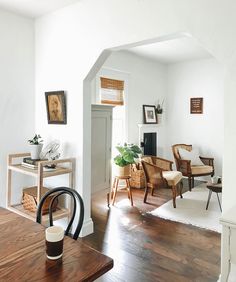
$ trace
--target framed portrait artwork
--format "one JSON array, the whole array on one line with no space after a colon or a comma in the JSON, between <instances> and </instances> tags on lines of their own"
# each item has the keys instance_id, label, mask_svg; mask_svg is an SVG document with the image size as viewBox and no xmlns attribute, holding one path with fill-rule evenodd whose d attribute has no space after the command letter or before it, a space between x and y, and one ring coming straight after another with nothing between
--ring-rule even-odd
<instances>
[{"instance_id":1,"label":"framed portrait artwork","mask_svg":"<svg viewBox=\"0 0 236 282\"><path fill-rule=\"evenodd\" d=\"M67 122L66 117L66 113L65 96L64 91L54 91L50 92L45 92L45 96L46 102L47 112L48 124L66 124Z\"/></svg>"},{"instance_id":2,"label":"framed portrait artwork","mask_svg":"<svg viewBox=\"0 0 236 282\"><path fill-rule=\"evenodd\" d=\"M147 124L156 124L157 122L156 112L155 109L155 105L143 105L143 109L144 123Z\"/></svg>"}]
</instances>

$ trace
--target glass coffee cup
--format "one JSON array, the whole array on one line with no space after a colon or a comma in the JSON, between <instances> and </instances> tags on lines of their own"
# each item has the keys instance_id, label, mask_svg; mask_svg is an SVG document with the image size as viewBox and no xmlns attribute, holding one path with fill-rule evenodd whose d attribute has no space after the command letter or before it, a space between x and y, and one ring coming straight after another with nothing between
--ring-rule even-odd
<instances>
[{"instance_id":1,"label":"glass coffee cup","mask_svg":"<svg viewBox=\"0 0 236 282\"><path fill-rule=\"evenodd\" d=\"M52 227L48 227L45 231L46 246L46 250L47 258L51 260L56 260L62 257L63 251L64 230L62 227L58 226L50 226Z\"/></svg>"}]
</instances>

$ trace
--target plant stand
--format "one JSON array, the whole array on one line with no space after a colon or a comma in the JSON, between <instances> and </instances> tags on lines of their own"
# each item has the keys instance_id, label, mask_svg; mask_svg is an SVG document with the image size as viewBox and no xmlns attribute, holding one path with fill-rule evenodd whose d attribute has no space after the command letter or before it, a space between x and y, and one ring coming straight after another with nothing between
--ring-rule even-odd
<instances>
[{"instance_id":1,"label":"plant stand","mask_svg":"<svg viewBox=\"0 0 236 282\"><path fill-rule=\"evenodd\" d=\"M132 189L131 191L130 182L130 176L115 176L113 185L109 194L108 192L107 199L108 208L110 205L110 200L112 201L112 205L114 205L116 196L119 186L119 181L121 180L125 180L126 184L126 186L121 188L128 190L127 191L129 200L130 200L131 206L133 206Z\"/></svg>"}]
</instances>

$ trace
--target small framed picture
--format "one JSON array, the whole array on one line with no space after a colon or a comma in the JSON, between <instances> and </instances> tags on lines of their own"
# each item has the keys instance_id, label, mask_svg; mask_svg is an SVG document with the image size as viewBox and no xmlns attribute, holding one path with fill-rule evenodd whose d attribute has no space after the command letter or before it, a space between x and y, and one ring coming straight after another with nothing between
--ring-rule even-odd
<instances>
[{"instance_id":1,"label":"small framed picture","mask_svg":"<svg viewBox=\"0 0 236 282\"><path fill-rule=\"evenodd\" d=\"M202 97L198 97L196 98L190 98L190 113L193 114L203 114L203 99Z\"/></svg>"},{"instance_id":2,"label":"small framed picture","mask_svg":"<svg viewBox=\"0 0 236 282\"><path fill-rule=\"evenodd\" d=\"M65 96L64 91L54 91L50 92L45 92L45 96L46 102L47 112L48 124L66 124L67 122L66 117L66 113Z\"/></svg>"},{"instance_id":3,"label":"small framed picture","mask_svg":"<svg viewBox=\"0 0 236 282\"><path fill-rule=\"evenodd\" d=\"M155 109L155 105L143 105L143 109L144 123L147 124L156 124L157 122L156 112Z\"/></svg>"}]
</instances>

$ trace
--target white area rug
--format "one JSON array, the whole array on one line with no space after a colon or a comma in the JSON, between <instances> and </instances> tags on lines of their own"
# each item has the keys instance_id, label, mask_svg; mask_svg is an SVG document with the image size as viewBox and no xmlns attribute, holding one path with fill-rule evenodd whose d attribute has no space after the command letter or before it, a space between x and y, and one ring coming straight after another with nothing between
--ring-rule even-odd
<instances>
[{"instance_id":1,"label":"white area rug","mask_svg":"<svg viewBox=\"0 0 236 282\"><path fill-rule=\"evenodd\" d=\"M206 210L206 205L208 197L209 190L206 188L206 184L202 184L196 187L190 192L189 191L183 194L183 198L177 197L176 200L176 208L173 208L172 200L169 201L151 212L150 213L155 216L174 221L192 225L221 233L222 229L219 221L221 214L218 202L216 193L213 192L211 198L208 210ZM221 194L219 194L220 198L221 201Z\"/></svg>"}]
</instances>

